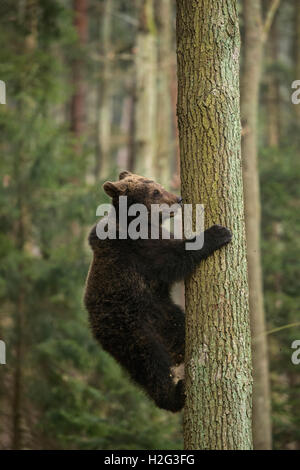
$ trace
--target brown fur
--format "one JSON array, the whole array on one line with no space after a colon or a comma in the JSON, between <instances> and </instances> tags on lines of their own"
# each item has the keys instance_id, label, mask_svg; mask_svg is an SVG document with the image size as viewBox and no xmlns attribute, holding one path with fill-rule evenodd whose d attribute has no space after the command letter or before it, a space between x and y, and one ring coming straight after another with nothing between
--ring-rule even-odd
<instances>
[{"instance_id":1,"label":"brown fur","mask_svg":"<svg viewBox=\"0 0 300 470\"><path fill-rule=\"evenodd\" d=\"M175 412L180 410L184 404L184 384L182 363L184 358L185 329L184 312L171 299L170 290L173 283L190 275L200 261L231 240L231 234L228 229L216 225L204 232L204 246L198 251L185 251L185 240L155 240L129 239L101 240L97 237L95 225L90 234L89 241L94 254L86 285L85 302L94 336L101 344L129 373L132 379L143 388L159 407ZM128 207L134 203L144 203L150 212L151 204L166 204L171 205L179 201L176 195L171 194L154 181L128 172L121 172L118 182L105 182L104 189L111 197L118 214L119 196L123 195L128 197Z\"/></svg>"}]
</instances>

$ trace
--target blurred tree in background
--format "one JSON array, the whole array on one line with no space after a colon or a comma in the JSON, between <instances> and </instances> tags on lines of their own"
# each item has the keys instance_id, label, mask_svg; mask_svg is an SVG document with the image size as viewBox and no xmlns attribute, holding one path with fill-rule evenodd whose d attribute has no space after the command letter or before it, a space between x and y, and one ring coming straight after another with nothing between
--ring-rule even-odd
<instances>
[{"instance_id":1,"label":"blurred tree in background","mask_svg":"<svg viewBox=\"0 0 300 470\"><path fill-rule=\"evenodd\" d=\"M266 328L264 307L260 241L261 237L260 230L261 220L260 191L258 167L258 118L260 82L262 70L262 61L264 46L280 2L279 0L270 0L264 3L260 0L243 0L242 10L243 14L244 42L241 81L241 117L243 129L242 136L242 150L244 193L244 199L246 226L248 273L249 287L249 298L251 325L252 343L253 383L253 414L252 419L254 449L272 449L271 415L270 406L269 362L266 337L264 333Z\"/></svg>"},{"instance_id":2,"label":"blurred tree in background","mask_svg":"<svg viewBox=\"0 0 300 470\"><path fill-rule=\"evenodd\" d=\"M300 106L291 103L291 84L295 79L299 79L299 50L300 40L299 29L300 25L299 2L294 0L282 2L275 17L270 33L265 54L260 98L261 108L259 123L259 159L262 217L261 225L265 304L268 336L271 374L273 434L273 449L300 449L300 368L291 362L292 349L291 345L294 340L300 338L299 294L300 290L299 238L300 224L299 211L300 193L299 189L300 173L299 157L300 141L300 123L299 116Z\"/></svg>"},{"instance_id":3,"label":"blurred tree in background","mask_svg":"<svg viewBox=\"0 0 300 470\"><path fill-rule=\"evenodd\" d=\"M179 159L176 118L175 1L163 0L3 0L0 4L0 79L7 84L7 105L0 105L0 223L0 339L5 340L7 348L7 365L0 365L0 448L55 449L172 449L182 448L181 417L157 409L128 379L126 375L92 338L82 302L84 284L91 256L86 240L90 226L94 223L97 205L107 201L101 188L103 181L115 177L120 169L143 170L172 189L179 188ZM300 12L298 0L282 0L266 41L261 66L257 131L257 148L261 203L261 240L264 299L269 355L272 402L273 447L279 449L300 449L300 367L291 363L291 342L300 338L299 300L300 284L299 249L300 107L291 103L291 83L300 77ZM242 53L244 57L245 25L241 17ZM263 13L267 11L270 0L261 0Z\"/></svg>"}]
</instances>

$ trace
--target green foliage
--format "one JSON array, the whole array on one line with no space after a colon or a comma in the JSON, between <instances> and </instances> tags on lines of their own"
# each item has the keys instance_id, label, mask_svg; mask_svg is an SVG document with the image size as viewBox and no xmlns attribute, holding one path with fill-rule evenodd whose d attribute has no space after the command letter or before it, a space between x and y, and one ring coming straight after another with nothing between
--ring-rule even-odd
<instances>
[{"instance_id":1,"label":"green foliage","mask_svg":"<svg viewBox=\"0 0 300 470\"><path fill-rule=\"evenodd\" d=\"M300 405L300 385L298 380L299 366L292 364L291 359L292 352L291 345L294 340L300 338L299 312L300 294L300 269L299 262L300 240L300 221L299 210L300 190L299 186L300 170L299 153L292 134L290 138L290 145L274 149L261 150L260 156L262 212L263 259L265 302L268 330L276 329L270 336L269 342L273 403L274 447L278 449L287 448L292 443L300 440L300 417L299 413ZM287 328L278 329L283 326Z\"/></svg>"},{"instance_id":2,"label":"green foliage","mask_svg":"<svg viewBox=\"0 0 300 470\"><path fill-rule=\"evenodd\" d=\"M7 366L0 366L0 448L11 448L15 368L18 364L17 347L21 338L24 347L21 359L22 383L22 447L32 449L181 449L181 417L157 409L128 378L115 361L102 350L92 337L82 300L85 280L91 256L86 240L89 229L95 221L96 206L107 200L101 190L101 182L87 183L94 164L96 141L97 90L103 74L100 37L104 0L90 0L89 5L89 42L87 47L81 47L73 23L72 1L68 0L37 0L36 24L26 12L27 0L0 0L0 79L7 83L7 105L0 105L0 226L0 338L5 340L7 348ZM299 77L294 77L294 2L281 2L278 20L278 60L270 59L267 47L264 62L261 91L259 133L260 149L259 154L262 209L262 239L264 288L271 370L274 448L281 449L300 446L300 392L299 367L291 363L291 342L300 338L300 326L292 326L299 321L300 271L299 265L300 237L299 185L300 175L300 129L290 101L291 82ZM124 96L134 85L135 44L138 27L138 6L125 0L113 0L111 70L114 87L112 126L115 134L122 137L124 132L120 130ZM74 152L74 138L70 132L70 101L72 94L72 61L79 58L83 60L88 86L89 126L82 140L82 152ZM267 96L270 76L279 84L280 144L277 148L266 148L268 119ZM21 309L24 319L22 331L17 328ZM111 158L115 159L118 142L113 147ZM106 178L114 178L116 169L112 164L112 174ZM29 47L28 38L32 33L33 44Z\"/></svg>"},{"instance_id":3,"label":"green foliage","mask_svg":"<svg viewBox=\"0 0 300 470\"><path fill-rule=\"evenodd\" d=\"M8 363L3 375L0 405L0 416L6 409L11 410L14 390L14 375L17 362L16 347L21 335L24 348L21 366L23 383L21 412L24 431L23 446L27 448L98 449L139 449L180 448L179 418L159 410L132 384L114 361L99 346L92 337L82 300L85 280L91 256L86 240L89 228L94 223L96 207L102 202L101 182L89 186L85 181L88 163L87 152L75 152L64 111L70 97L68 62L64 60L76 46L76 36L72 24L72 12L61 2L39 2L39 19L35 48L26 49L27 27L18 16L13 14L12 3L5 2L6 9L2 8L0 35L0 78L7 83L7 105L0 107L1 160L0 211L1 232L0 239L0 296L2 303L0 322L0 335L7 343ZM21 290L25 298L23 308L24 323L21 333L17 327ZM0 441L0 447L9 445L11 425L4 444Z\"/></svg>"}]
</instances>

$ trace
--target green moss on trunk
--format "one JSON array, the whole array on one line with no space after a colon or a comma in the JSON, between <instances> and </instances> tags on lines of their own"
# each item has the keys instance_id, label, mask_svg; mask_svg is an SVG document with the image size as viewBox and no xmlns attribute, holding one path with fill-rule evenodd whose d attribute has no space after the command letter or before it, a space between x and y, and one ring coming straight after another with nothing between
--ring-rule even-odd
<instances>
[{"instance_id":1,"label":"green moss on trunk","mask_svg":"<svg viewBox=\"0 0 300 470\"><path fill-rule=\"evenodd\" d=\"M252 386L247 273L240 143L239 82L239 60L240 42L236 0L196 0L177 0L178 115L181 159L182 193L185 202L205 204L205 227L218 223L226 226L233 231L233 242L216 253L201 265L186 283L186 400L184 423L185 448L190 449L248 449L252 448L251 425L251 392Z\"/></svg>"}]
</instances>

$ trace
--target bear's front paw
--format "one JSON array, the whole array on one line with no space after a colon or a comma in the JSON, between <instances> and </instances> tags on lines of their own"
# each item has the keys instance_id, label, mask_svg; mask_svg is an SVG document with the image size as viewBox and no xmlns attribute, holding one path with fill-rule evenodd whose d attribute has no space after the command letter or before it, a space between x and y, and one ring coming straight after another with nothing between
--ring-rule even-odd
<instances>
[{"instance_id":1,"label":"bear's front paw","mask_svg":"<svg viewBox=\"0 0 300 470\"><path fill-rule=\"evenodd\" d=\"M211 242L214 248L219 248L224 245L228 244L232 239L232 234L230 230L220 225L214 225L207 230L207 234L209 235L210 242Z\"/></svg>"},{"instance_id":2,"label":"bear's front paw","mask_svg":"<svg viewBox=\"0 0 300 470\"><path fill-rule=\"evenodd\" d=\"M171 371L174 384L177 384L179 381L184 379L185 374L184 367L184 363L181 363L181 364L171 367Z\"/></svg>"}]
</instances>

